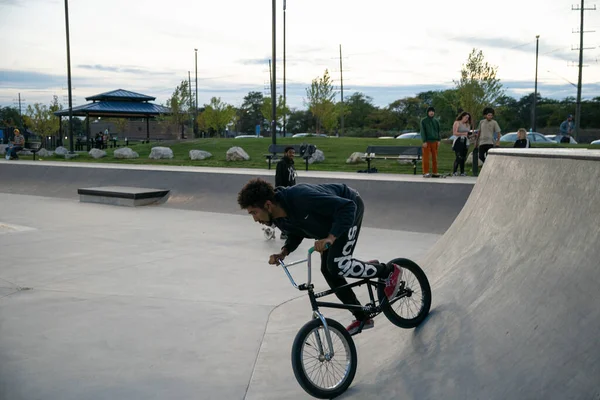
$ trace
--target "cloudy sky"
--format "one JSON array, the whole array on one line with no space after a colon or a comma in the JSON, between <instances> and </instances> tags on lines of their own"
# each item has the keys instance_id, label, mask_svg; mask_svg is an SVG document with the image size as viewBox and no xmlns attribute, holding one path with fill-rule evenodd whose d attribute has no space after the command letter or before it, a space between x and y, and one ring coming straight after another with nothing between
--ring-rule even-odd
<instances>
[{"instance_id":1,"label":"cloudy sky","mask_svg":"<svg viewBox=\"0 0 600 400\"><path fill-rule=\"evenodd\" d=\"M509 95L517 97L533 91L535 68L535 35L540 34L539 89L542 96L561 99L576 94L578 52L570 49L579 47L579 36L572 31L579 29L579 13L570 9L577 0L506 0L491 3L474 0L455 2L444 0L416 1L380 0L287 0L287 81L288 103L293 107L303 107L305 88L327 68L339 86L339 45L342 44L345 97L356 91L368 94L379 107L421 91L451 88L471 49L481 49L490 63L495 65ZM215 95L238 107L249 90L268 93L271 50L271 0L169 0L69 0L69 8L74 105L85 104L85 97L119 88L155 96L163 104L181 80L187 80L189 70L195 80L194 48L198 48L198 87L200 104L206 103ZM64 0L0 0L0 106L14 106L20 92L25 105L37 102L48 103L56 94L64 105L68 102ZM584 53L584 99L600 96L600 8L586 13L586 30L584 47L593 47ZM278 92L282 91L283 0L277 0L277 72Z\"/></svg>"}]
</instances>

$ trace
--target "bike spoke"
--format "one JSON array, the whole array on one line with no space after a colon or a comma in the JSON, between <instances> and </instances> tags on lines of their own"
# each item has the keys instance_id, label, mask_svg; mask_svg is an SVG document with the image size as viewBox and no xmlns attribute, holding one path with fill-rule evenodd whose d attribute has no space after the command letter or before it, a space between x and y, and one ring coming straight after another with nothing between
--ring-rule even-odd
<instances>
[{"instance_id":1,"label":"bike spoke","mask_svg":"<svg viewBox=\"0 0 600 400\"><path fill-rule=\"evenodd\" d=\"M331 389L336 387L343 381L347 374L350 355L347 347L341 335L337 330L330 328L330 331L334 354L333 358L329 360L325 360L325 354L329 353L329 347L323 327L320 327L309 334L305 342L303 350L303 364L308 378L317 386L326 389ZM317 341L320 340L323 346L323 354L319 353Z\"/></svg>"},{"instance_id":2,"label":"bike spoke","mask_svg":"<svg viewBox=\"0 0 600 400\"><path fill-rule=\"evenodd\" d=\"M392 307L396 310L397 314L403 318L408 319L416 318L419 315L424 304L424 298L417 277L407 269L403 269L403 276L405 283L404 294L408 291L412 291L411 296L406 296L395 301Z\"/></svg>"}]
</instances>

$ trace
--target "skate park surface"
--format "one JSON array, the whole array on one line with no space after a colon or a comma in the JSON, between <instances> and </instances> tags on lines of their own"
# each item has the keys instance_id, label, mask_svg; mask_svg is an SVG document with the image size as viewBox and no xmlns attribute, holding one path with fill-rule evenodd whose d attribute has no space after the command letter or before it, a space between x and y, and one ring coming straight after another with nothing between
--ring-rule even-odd
<instances>
[{"instance_id":1,"label":"skate park surface","mask_svg":"<svg viewBox=\"0 0 600 400\"><path fill-rule=\"evenodd\" d=\"M260 227L235 206L235 195L243 183L258 173L272 180L269 172L228 170L195 172L164 168L76 166L13 162L0 165L0 200L5 209L0 218L0 248L3 254L0 271L0 399L308 399L293 377L289 354L295 334L312 315L305 294L294 290L282 270L266 265L267 255L277 252L283 241L263 239ZM412 258L424 267L432 286L433 302L429 318L415 330L396 328L380 315L374 328L354 337L358 353L358 373L349 390L339 398L418 399L599 398L600 346L596 337L600 328L598 251L600 215L600 156L594 151L493 150L474 187L475 179L424 180L420 177L300 172L300 180L312 182L339 181L358 188L366 204L365 220L355 255L359 258ZM78 187L116 184L175 189L165 205L130 208L78 202ZM345 324L352 318L348 312L324 309L324 314ZM288 259L304 258L311 241L306 240ZM298 265L291 270L298 281L305 276L307 268ZM317 270L312 274L317 287L326 287Z\"/></svg>"}]
</instances>

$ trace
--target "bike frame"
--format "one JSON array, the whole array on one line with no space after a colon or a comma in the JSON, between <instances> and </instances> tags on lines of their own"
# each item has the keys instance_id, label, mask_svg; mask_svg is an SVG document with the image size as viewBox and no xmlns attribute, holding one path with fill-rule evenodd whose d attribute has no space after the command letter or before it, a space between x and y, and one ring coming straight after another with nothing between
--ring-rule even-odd
<instances>
[{"instance_id":1,"label":"bike frame","mask_svg":"<svg viewBox=\"0 0 600 400\"><path fill-rule=\"evenodd\" d=\"M402 283L397 296L390 303L386 297L381 304L377 305L373 291L373 287L384 284L383 282L375 281L370 278L364 278L337 288L315 293L314 286L311 282L312 278L311 272L312 268L311 257L315 250L312 246L308 251L308 258L285 264L282 259L279 262L291 283L295 288L301 291L307 291L313 312L313 318L319 318L323 324L329 348L329 353L324 352L319 338L317 335L317 342L319 347L319 351L327 358L334 355L333 347L329 329L325 318L319 310L319 307L350 310L361 310L368 314L370 318L375 316L382 312L382 306L391 304L408 295L404 290L405 283ZM350 305L319 301L317 299L333 294L345 289L365 285L367 285L370 301L370 303L364 306L356 305ZM287 268L307 262L308 277L307 282L297 285Z\"/></svg>"}]
</instances>

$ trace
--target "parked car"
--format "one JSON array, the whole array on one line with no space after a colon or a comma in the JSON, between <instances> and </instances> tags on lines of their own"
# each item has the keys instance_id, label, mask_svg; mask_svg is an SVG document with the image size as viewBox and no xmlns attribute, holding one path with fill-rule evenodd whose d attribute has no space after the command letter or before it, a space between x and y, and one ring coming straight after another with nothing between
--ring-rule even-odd
<instances>
[{"instance_id":1,"label":"parked car","mask_svg":"<svg viewBox=\"0 0 600 400\"><path fill-rule=\"evenodd\" d=\"M550 139L546 138L543 134L536 132L528 132L527 137L531 144L539 143L550 144L556 144L556 142ZM502 136L500 139L501 142L516 142L517 138L517 132L511 132Z\"/></svg>"},{"instance_id":2,"label":"parked car","mask_svg":"<svg viewBox=\"0 0 600 400\"><path fill-rule=\"evenodd\" d=\"M396 139L421 139L421 137L420 133L412 132L408 132L410 133L405 133L397 136Z\"/></svg>"},{"instance_id":3,"label":"parked car","mask_svg":"<svg viewBox=\"0 0 600 400\"><path fill-rule=\"evenodd\" d=\"M595 140L591 142L591 145L599 145L600 147L600 138L599 140Z\"/></svg>"},{"instance_id":4,"label":"parked car","mask_svg":"<svg viewBox=\"0 0 600 400\"><path fill-rule=\"evenodd\" d=\"M545 135L545 137L557 143L560 143L560 138L564 137L561 135L557 135L551 134L553 135ZM569 144L578 144L574 138L573 137L569 137L570 141L569 140ZM559 136L559 139L557 139L557 136Z\"/></svg>"}]
</instances>

